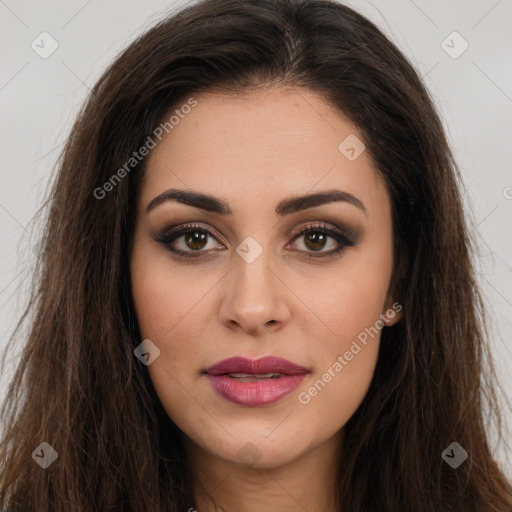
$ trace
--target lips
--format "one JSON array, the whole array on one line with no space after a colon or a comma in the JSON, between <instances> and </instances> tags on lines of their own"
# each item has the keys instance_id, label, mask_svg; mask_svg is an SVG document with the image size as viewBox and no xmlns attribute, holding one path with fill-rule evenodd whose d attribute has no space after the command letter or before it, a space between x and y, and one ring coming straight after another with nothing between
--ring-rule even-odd
<instances>
[{"instance_id":1,"label":"lips","mask_svg":"<svg viewBox=\"0 0 512 512\"><path fill-rule=\"evenodd\" d=\"M282 358L273 356L268 356L256 360L252 360L244 357L234 357L223 360L206 369L204 372L210 375L236 374L255 375L277 374L286 375L296 375L310 372L307 368L295 364Z\"/></svg>"},{"instance_id":2,"label":"lips","mask_svg":"<svg viewBox=\"0 0 512 512\"><path fill-rule=\"evenodd\" d=\"M298 365L279 357L269 356L254 360L242 357L235 357L223 360L215 364L204 371L213 388L221 397L239 405L256 406L271 404L290 394L304 379L311 372L306 368Z\"/></svg>"}]
</instances>

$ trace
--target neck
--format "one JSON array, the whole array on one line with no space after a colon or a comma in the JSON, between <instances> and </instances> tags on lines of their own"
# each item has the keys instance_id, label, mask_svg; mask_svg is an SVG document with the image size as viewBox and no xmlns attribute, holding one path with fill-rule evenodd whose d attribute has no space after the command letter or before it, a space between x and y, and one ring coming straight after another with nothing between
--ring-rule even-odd
<instances>
[{"instance_id":1,"label":"neck","mask_svg":"<svg viewBox=\"0 0 512 512\"><path fill-rule=\"evenodd\" d=\"M252 467L216 457L205 451L189 439L185 443L194 479L195 507L198 512L262 512L281 512L285 510L291 512L339 512L335 493L342 439L342 430L321 445L303 454L294 460L282 466L261 468Z\"/></svg>"}]
</instances>

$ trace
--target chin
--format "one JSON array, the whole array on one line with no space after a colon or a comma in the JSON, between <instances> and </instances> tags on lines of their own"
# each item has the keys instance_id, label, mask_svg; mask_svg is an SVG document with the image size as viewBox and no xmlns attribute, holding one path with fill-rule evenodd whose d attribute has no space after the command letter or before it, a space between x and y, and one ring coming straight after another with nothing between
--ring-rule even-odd
<instances>
[{"instance_id":1,"label":"chin","mask_svg":"<svg viewBox=\"0 0 512 512\"><path fill-rule=\"evenodd\" d=\"M258 469L272 469L286 465L301 457L312 443L308 443L305 439L301 439L291 433L284 430L279 435L275 435L270 438L261 433L253 435L247 435L247 430L243 433L233 433L233 437L226 440L225 449L220 450L218 445L215 451L215 455L232 463L239 464L243 466Z\"/></svg>"}]
</instances>

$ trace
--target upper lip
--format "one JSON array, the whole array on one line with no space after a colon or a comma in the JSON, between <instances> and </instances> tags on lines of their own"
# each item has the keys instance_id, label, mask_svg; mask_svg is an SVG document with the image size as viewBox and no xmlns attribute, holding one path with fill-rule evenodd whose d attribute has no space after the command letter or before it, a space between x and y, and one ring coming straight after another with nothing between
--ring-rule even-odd
<instances>
[{"instance_id":1,"label":"upper lip","mask_svg":"<svg viewBox=\"0 0 512 512\"><path fill-rule=\"evenodd\" d=\"M237 356L222 360L207 368L204 372L211 375L219 375L233 373L238 373L254 375L259 375L271 373L277 373L289 375L295 375L305 373L309 373L308 369L282 358L274 356L266 356L255 360Z\"/></svg>"}]
</instances>

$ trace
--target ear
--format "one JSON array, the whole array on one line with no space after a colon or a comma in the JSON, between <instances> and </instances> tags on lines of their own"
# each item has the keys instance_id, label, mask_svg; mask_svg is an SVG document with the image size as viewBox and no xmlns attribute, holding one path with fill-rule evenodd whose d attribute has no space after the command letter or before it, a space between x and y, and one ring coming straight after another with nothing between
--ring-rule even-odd
<instances>
[{"instance_id":1,"label":"ear","mask_svg":"<svg viewBox=\"0 0 512 512\"><path fill-rule=\"evenodd\" d=\"M385 306L383 313L382 311L383 316L382 319L386 327L394 326L402 317L403 313L403 306L399 302L394 300L392 296L388 296Z\"/></svg>"}]
</instances>

